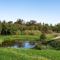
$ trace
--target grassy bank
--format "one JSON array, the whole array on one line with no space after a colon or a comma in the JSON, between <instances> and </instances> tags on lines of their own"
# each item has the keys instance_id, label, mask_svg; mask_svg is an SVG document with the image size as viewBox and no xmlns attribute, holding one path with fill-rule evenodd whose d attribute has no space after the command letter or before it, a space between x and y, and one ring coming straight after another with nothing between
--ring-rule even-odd
<instances>
[{"instance_id":1,"label":"grassy bank","mask_svg":"<svg viewBox=\"0 0 60 60\"><path fill-rule=\"evenodd\" d=\"M11 48L0 48L0 60L60 60L60 51L50 50L37 50L27 49L19 48L21 49L17 48L19 49Z\"/></svg>"},{"instance_id":2,"label":"grassy bank","mask_svg":"<svg viewBox=\"0 0 60 60\"><path fill-rule=\"evenodd\" d=\"M5 40L12 40L16 39L21 40L38 40L39 38L39 36L33 35L9 35L5 36L4 34L4 36L0 35L0 42L4 41Z\"/></svg>"},{"instance_id":3,"label":"grassy bank","mask_svg":"<svg viewBox=\"0 0 60 60\"><path fill-rule=\"evenodd\" d=\"M0 35L0 42L4 41L5 40L12 40L16 39L21 40L28 40L32 41L33 40L34 41L39 40L40 36L41 35L5 35L7 36L3 35ZM48 34L47 36L46 34L47 40L52 40L50 39L54 38L54 35L52 34Z\"/></svg>"}]
</instances>

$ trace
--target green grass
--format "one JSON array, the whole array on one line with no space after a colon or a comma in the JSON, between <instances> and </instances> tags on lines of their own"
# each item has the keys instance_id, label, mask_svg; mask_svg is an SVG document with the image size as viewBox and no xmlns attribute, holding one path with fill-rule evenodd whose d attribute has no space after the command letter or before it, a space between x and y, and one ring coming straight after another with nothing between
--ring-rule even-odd
<instances>
[{"instance_id":1,"label":"green grass","mask_svg":"<svg viewBox=\"0 0 60 60\"><path fill-rule=\"evenodd\" d=\"M39 38L39 36L33 35L14 35L2 36L0 34L0 42L4 41L5 40L12 40L16 39L21 40L38 40Z\"/></svg>"},{"instance_id":2,"label":"green grass","mask_svg":"<svg viewBox=\"0 0 60 60\"><path fill-rule=\"evenodd\" d=\"M60 60L60 51L52 50L39 50L31 49L17 48L0 48L0 60ZM38 35L10 35L4 36L0 35L0 43L5 40L15 40L16 39L21 40L25 41L23 40L28 40L33 41L37 40L41 37ZM48 34L47 36L46 34L47 40L52 40L50 39L54 38L54 35L52 34Z\"/></svg>"},{"instance_id":3,"label":"green grass","mask_svg":"<svg viewBox=\"0 0 60 60\"><path fill-rule=\"evenodd\" d=\"M11 48L0 48L0 60L60 60L60 51L52 50L39 50L29 49L17 48L19 49Z\"/></svg>"},{"instance_id":4,"label":"green grass","mask_svg":"<svg viewBox=\"0 0 60 60\"><path fill-rule=\"evenodd\" d=\"M51 40L56 37L52 34L48 34L46 35L47 39L47 40Z\"/></svg>"},{"instance_id":5,"label":"green grass","mask_svg":"<svg viewBox=\"0 0 60 60\"><path fill-rule=\"evenodd\" d=\"M0 42L4 41L5 40L13 40L17 39L20 40L24 40L22 41L27 40L34 41L39 40L40 36L38 35L10 35L4 36L6 35L0 35ZM53 34L47 34L49 35L45 35L47 36L47 40L50 40L55 37L54 36Z\"/></svg>"}]
</instances>

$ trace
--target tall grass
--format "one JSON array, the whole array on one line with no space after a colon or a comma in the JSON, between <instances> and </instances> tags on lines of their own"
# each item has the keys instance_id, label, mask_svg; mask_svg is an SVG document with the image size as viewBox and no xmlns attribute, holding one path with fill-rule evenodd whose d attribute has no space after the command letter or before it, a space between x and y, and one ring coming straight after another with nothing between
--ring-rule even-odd
<instances>
[{"instance_id":1,"label":"tall grass","mask_svg":"<svg viewBox=\"0 0 60 60\"><path fill-rule=\"evenodd\" d=\"M0 60L60 60L60 51L46 50L48 51L44 50L37 50L27 49L19 48L21 49L17 48L19 49L11 48L0 48Z\"/></svg>"}]
</instances>

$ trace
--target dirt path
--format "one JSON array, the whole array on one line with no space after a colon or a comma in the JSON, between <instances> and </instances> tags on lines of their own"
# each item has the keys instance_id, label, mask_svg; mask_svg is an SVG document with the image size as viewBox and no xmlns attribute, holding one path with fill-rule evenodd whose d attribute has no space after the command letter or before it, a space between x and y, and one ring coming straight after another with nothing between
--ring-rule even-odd
<instances>
[{"instance_id":1,"label":"dirt path","mask_svg":"<svg viewBox=\"0 0 60 60\"><path fill-rule=\"evenodd\" d=\"M56 36L58 37L52 38L55 39L60 39L60 36Z\"/></svg>"}]
</instances>

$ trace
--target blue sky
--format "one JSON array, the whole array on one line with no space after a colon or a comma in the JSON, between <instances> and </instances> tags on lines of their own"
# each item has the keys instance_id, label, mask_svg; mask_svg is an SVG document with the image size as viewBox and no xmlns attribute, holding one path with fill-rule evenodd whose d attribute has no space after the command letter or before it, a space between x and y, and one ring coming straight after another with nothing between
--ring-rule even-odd
<instances>
[{"instance_id":1,"label":"blue sky","mask_svg":"<svg viewBox=\"0 0 60 60\"><path fill-rule=\"evenodd\" d=\"M3 20L10 21L10 20L13 21L17 21L15 20L20 18L26 20L24 21L35 20L38 22L40 22L44 23L42 22L52 24L60 23L60 0L0 0L0 20L3 21Z\"/></svg>"}]
</instances>

